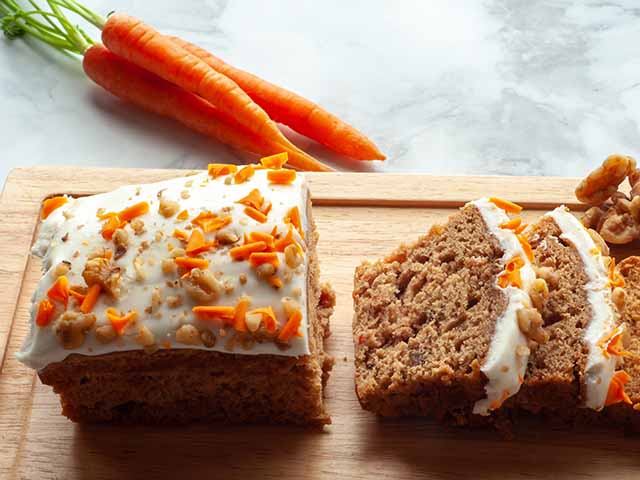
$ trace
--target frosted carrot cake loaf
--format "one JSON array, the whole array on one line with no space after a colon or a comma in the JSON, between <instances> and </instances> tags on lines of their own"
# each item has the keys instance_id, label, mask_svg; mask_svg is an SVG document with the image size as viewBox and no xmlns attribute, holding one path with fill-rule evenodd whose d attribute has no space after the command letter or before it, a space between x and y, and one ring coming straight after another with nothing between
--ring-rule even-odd
<instances>
[{"instance_id":1,"label":"frosted carrot cake loaf","mask_svg":"<svg viewBox=\"0 0 640 480\"><path fill-rule=\"evenodd\" d=\"M208 172L153 184L125 186L109 193L80 198L56 197L44 202L40 232L32 252L43 260L44 273L33 296L31 331L17 358L37 371L40 378L60 395L63 414L77 422L131 422L158 423L200 420L325 424L330 421L323 404L323 389L333 362L323 349L335 298L329 287L320 285L316 251L317 235L311 214L309 193L303 175L283 167L286 155L263 158L260 165L241 166L210 164Z\"/></svg>"}]
</instances>

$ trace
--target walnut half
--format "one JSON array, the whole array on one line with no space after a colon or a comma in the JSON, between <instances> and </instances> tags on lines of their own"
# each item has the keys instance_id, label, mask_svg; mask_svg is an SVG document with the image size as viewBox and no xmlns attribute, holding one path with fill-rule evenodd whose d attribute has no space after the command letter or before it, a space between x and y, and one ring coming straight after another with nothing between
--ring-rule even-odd
<instances>
[{"instance_id":1,"label":"walnut half","mask_svg":"<svg viewBox=\"0 0 640 480\"><path fill-rule=\"evenodd\" d=\"M67 311L58 318L54 325L53 330L59 341L65 349L72 349L79 348L84 342L87 331L94 325L96 318L94 314L84 314L72 311Z\"/></svg>"},{"instance_id":2,"label":"walnut half","mask_svg":"<svg viewBox=\"0 0 640 480\"><path fill-rule=\"evenodd\" d=\"M121 268L113 264L109 259L102 257L98 257L88 260L82 273L82 275L88 287L97 284L101 286L102 290L115 298L120 297L120 288Z\"/></svg>"}]
</instances>

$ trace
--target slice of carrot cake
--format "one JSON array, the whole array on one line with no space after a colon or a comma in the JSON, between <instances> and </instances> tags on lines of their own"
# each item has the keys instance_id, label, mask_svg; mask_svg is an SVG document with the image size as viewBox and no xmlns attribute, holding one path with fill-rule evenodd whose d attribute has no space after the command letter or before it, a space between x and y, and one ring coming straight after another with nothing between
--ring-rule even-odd
<instances>
[{"instance_id":1,"label":"slice of carrot cake","mask_svg":"<svg viewBox=\"0 0 640 480\"><path fill-rule=\"evenodd\" d=\"M32 330L17 358L37 371L42 382L52 386L60 396L63 414L77 422L183 422L197 419L233 422L289 422L303 424L324 424L330 421L323 404L323 387L333 361L323 348L335 297L329 288L320 286L316 249L317 235L311 214L309 193L303 175L282 167L286 155L263 158L262 165L238 166L212 163L208 172L153 184L126 186L109 193L80 198L58 197L47 200L43 207L43 220L33 253L43 259L44 273L33 296Z\"/></svg>"},{"instance_id":2,"label":"slice of carrot cake","mask_svg":"<svg viewBox=\"0 0 640 480\"><path fill-rule=\"evenodd\" d=\"M542 317L532 306L528 292L535 279L530 248L521 232L520 222L509 218L507 213L518 213L522 208L509 202L492 198L471 202L449 218L445 225L432 227L430 232L411 245L403 245L383 260L373 263L365 262L356 269L353 295L355 310L353 325L355 348L355 370L356 392L362 407L383 416L410 415L426 415L461 424L466 423L476 416L487 416L507 399L518 392L524 377L531 346L546 339L541 327Z\"/></svg>"},{"instance_id":3,"label":"slice of carrot cake","mask_svg":"<svg viewBox=\"0 0 640 480\"><path fill-rule=\"evenodd\" d=\"M620 401L620 395L610 393L610 389L625 373L616 369L624 352L622 342L624 331L616 305L624 294L620 287L624 284L614 269L615 263L608 255L608 247L596 232L587 230L565 207L559 207L545 215L525 232L534 254L534 263L538 278L532 291L532 301L542 314L548 341L531 353L524 383L514 400L517 406L530 411L552 414L555 418L572 419L583 408L600 411L607 405Z\"/></svg>"}]
</instances>

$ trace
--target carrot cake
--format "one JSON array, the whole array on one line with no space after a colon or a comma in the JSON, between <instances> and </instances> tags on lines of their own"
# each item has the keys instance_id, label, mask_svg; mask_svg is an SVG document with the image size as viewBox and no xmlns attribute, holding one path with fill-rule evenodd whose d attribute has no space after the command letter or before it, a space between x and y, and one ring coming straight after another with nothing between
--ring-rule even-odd
<instances>
[{"instance_id":1,"label":"carrot cake","mask_svg":"<svg viewBox=\"0 0 640 480\"><path fill-rule=\"evenodd\" d=\"M565 207L559 207L545 215L525 232L534 254L534 262L539 284L532 297L535 307L541 312L548 341L531 352L524 383L514 402L517 406L530 411L550 414L557 418L573 419L581 407L599 412L606 406L622 401L621 389L611 389L627 374L619 368L622 356L626 355L623 345L626 325L621 322L617 306L621 306L624 281L615 270L615 261L609 257L608 247L596 232L587 230Z\"/></svg>"},{"instance_id":2,"label":"carrot cake","mask_svg":"<svg viewBox=\"0 0 640 480\"><path fill-rule=\"evenodd\" d=\"M238 166L212 163L208 172L152 184L126 186L109 193L80 198L56 197L44 202L39 236L32 252L43 260L44 275L38 283L33 299L31 331L17 358L38 371L39 378L60 395L63 414L75 421L165 423L193 421L256 422L323 424L331 422L323 404L323 389L333 361L323 348L335 297L329 287L320 285L316 249L317 235L311 215L309 193L303 175L283 167L286 154L264 158L261 165Z\"/></svg>"},{"instance_id":3,"label":"carrot cake","mask_svg":"<svg viewBox=\"0 0 640 480\"><path fill-rule=\"evenodd\" d=\"M510 219L507 213L518 213L522 208L507 201L491 198L471 202L449 218L445 225L435 227L411 245L403 245L385 259L373 263L365 262L356 269L353 295L355 311L353 329L355 346L356 392L362 407L383 416L424 415L464 425L474 419L490 418L490 414L519 391L524 378L531 347L546 340L540 314L533 308L529 294L536 278L531 262L533 256L518 219Z\"/></svg>"}]
</instances>

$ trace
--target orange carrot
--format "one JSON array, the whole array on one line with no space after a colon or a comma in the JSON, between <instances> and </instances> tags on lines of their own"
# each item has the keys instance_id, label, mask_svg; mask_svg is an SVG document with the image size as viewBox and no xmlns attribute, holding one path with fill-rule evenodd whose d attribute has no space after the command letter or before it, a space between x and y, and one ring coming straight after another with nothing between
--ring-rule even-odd
<instances>
[{"instance_id":1,"label":"orange carrot","mask_svg":"<svg viewBox=\"0 0 640 480\"><path fill-rule=\"evenodd\" d=\"M142 202L138 203L124 209L117 214L120 220L124 222L128 222L134 218L141 216L149 212L149 204L145 201Z\"/></svg>"},{"instance_id":2,"label":"orange carrot","mask_svg":"<svg viewBox=\"0 0 640 480\"><path fill-rule=\"evenodd\" d=\"M176 257L174 261L178 266L183 268L187 270L190 270L195 268L204 269L208 268L209 261L205 259L186 257Z\"/></svg>"},{"instance_id":3,"label":"orange carrot","mask_svg":"<svg viewBox=\"0 0 640 480\"><path fill-rule=\"evenodd\" d=\"M290 184L294 182L296 178L296 174L295 170L287 169L281 169L277 170L271 170L267 172L267 178L270 183L279 184Z\"/></svg>"},{"instance_id":4,"label":"orange carrot","mask_svg":"<svg viewBox=\"0 0 640 480\"><path fill-rule=\"evenodd\" d=\"M299 151L284 147L278 143L259 136L241 125L229 115L216 108L200 97L177 86L114 54L101 45L94 45L85 51L83 62L84 71L93 81L114 95L143 109L162 116L174 119L193 130L238 149L261 155L270 155L287 150L289 157L289 163L298 169L316 171L333 171L328 166Z\"/></svg>"},{"instance_id":5,"label":"orange carrot","mask_svg":"<svg viewBox=\"0 0 640 480\"><path fill-rule=\"evenodd\" d=\"M244 209L244 213L248 216L260 223L265 223L267 220L267 215L266 215L260 211L252 207L247 207Z\"/></svg>"},{"instance_id":6,"label":"orange carrot","mask_svg":"<svg viewBox=\"0 0 640 480\"><path fill-rule=\"evenodd\" d=\"M260 252L266 250L267 247L266 243L262 241L257 242L249 243L236 247L230 249L229 253L234 260L244 260L248 259L251 254L255 252Z\"/></svg>"},{"instance_id":7,"label":"orange carrot","mask_svg":"<svg viewBox=\"0 0 640 480\"><path fill-rule=\"evenodd\" d=\"M283 168L281 167L288 162L288 155L286 151L281 153L261 158L260 161L261 165L266 168L277 169Z\"/></svg>"},{"instance_id":8,"label":"orange carrot","mask_svg":"<svg viewBox=\"0 0 640 480\"><path fill-rule=\"evenodd\" d=\"M249 164L237 172L234 176L234 180L236 184L243 183L252 177L255 173L255 169L253 165Z\"/></svg>"},{"instance_id":9,"label":"orange carrot","mask_svg":"<svg viewBox=\"0 0 640 480\"><path fill-rule=\"evenodd\" d=\"M118 336L121 336L124 330L129 323L137 318L137 311L133 310L129 312L125 315L121 316L118 311L113 308L107 308L105 313L113 328L116 332Z\"/></svg>"},{"instance_id":10,"label":"orange carrot","mask_svg":"<svg viewBox=\"0 0 640 480\"><path fill-rule=\"evenodd\" d=\"M59 208L68 202L67 198L63 196L57 196L44 200L41 213L41 219L45 219L55 210Z\"/></svg>"},{"instance_id":11,"label":"orange carrot","mask_svg":"<svg viewBox=\"0 0 640 480\"><path fill-rule=\"evenodd\" d=\"M249 264L255 267L263 264L268 263L272 264L276 269L279 265L279 260L276 252L252 252L249 257Z\"/></svg>"},{"instance_id":12,"label":"orange carrot","mask_svg":"<svg viewBox=\"0 0 640 480\"><path fill-rule=\"evenodd\" d=\"M261 208L264 202L264 198L258 189L254 189L248 194L239 200L235 202L241 204L252 207L258 210Z\"/></svg>"},{"instance_id":13,"label":"orange carrot","mask_svg":"<svg viewBox=\"0 0 640 480\"><path fill-rule=\"evenodd\" d=\"M186 252L188 256L195 256L206 251L212 248L215 244L215 242L206 242L203 232L199 229L193 229L191 235L188 240L186 248Z\"/></svg>"},{"instance_id":14,"label":"orange carrot","mask_svg":"<svg viewBox=\"0 0 640 480\"><path fill-rule=\"evenodd\" d=\"M66 308L68 303L69 293L69 287L68 280L66 276L61 276L57 278L57 279L47 292L47 296L52 300L58 301L64 304Z\"/></svg>"},{"instance_id":15,"label":"orange carrot","mask_svg":"<svg viewBox=\"0 0 640 480\"><path fill-rule=\"evenodd\" d=\"M205 50L197 46L176 37L169 37L175 44L206 62L209 66L233 80L259 105L269 114L274 121L283 123L302 134L315 140L338 153L360 160L375 159L384 160L385 157L371 141L357 130L323 109L314 103L294 93L270 83L250 73L234 68Z\"/></svg>"},{"instance_id":16,"label":"orange carrot","mask_svg":"<svg viewBox=\"0 0 640 480\"><path fill-rule=\"evenodd\" d=\"M124 14L116 13L108 18L102 30L102 40L109 50L131 62L178 86L203 98L217 108L231 115L242 125L259 136L275 142L289 149L303 153L284 136L275 123L233 80L215 70L204 61L187 51L140 20ZM307 155L310 161L316 160Z\"/></svg>"},{"instance_id":17,"label":"orange carrot","mask_svg":"<svg viewBox=\"0 0 640 480\"><path fill-rule=\"evenodd\" d=\"M289 317L286 324L281 330L278 336L278 339L285 342L295 335L300 337L299 327L301 323L302 318L302 314L299 310L295 310Z\"/></svg>"},{"instance_id":18,"label":"orange carrot","mask_svg":"<svg viewBox=\"0 0 640 480\"><path fill-rule=\"evenodd\" d=\"M197 315L206 318L215 318L223 320L234 320L235 308L230 306L196 306L191 310Z\"/></svg>"},{"instance_id":19,"label":"orange carrot","mask_svg":"<svg viewBox=\"0 0 640 480\"><path fill-rule=\"evenodd\" d=\"M243 332L247 332L246 321L246 314L250 301L245 297L241 297L238 301L235 308L234 317L234 328L238 331Z\"/></svg>"},{"instance_id":20,"label":"orange carrot","mask_svg":"<svg viewBox=\"0 0 640 480\"><path fill-rule=\"evenodd\" d=\"M85 314L91 312L93 309L101 292L101 287L97 284L93 284L89 289L87 293L80 306L80 310Z\"/></svg>"},{"instance_id":21,"label":"orange carrot","mask_svg":"<svg viewBox=\"0 0 640 480\"><path fill-rule=\"evenodd\" d=\"M48 325L53 319L54 307L53 303L45 297L39 304L39 305L36 317L36 324L40 327L44 327Z\"/></svg>"},{"instance_id":22,"label":"orange carrot","mask_svg":"<svg viewBox=\"0 0 640 480\"><path fill-rule=\"evenodd\" d=\"M277 323L275 314L271 306L252 310L246 313L248 315L261 315L261 320L265 326L266 330L270 332L274 332L277 328Z\"/></svg>"},{"instance_id":23,"label":"orange carrot","mask_svg":"<svg viewBox=\"0 0 640 480\"><path fill-rule=\"evenodd\" d=\"M260 241L264 241L268 248L275 248L275 239L273 235L266 233L254 231L249 234L249 239L254 242Z\"/></svg>"}]
</instances>

